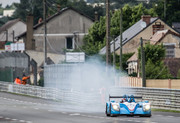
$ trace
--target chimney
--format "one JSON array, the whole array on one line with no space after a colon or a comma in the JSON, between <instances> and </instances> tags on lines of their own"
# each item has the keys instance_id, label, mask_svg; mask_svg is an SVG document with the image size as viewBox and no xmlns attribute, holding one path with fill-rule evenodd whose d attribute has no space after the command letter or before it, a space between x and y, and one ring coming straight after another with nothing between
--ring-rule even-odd
<instances>
[{"instance_id":1,"label":"chimney","mask_svg":"<svg viewBox=\"0 0 180 123\"><path fill-rule=\"evenodd\" d=\"M39 24L44 20L41 18L39 18L38 23Z\"/></svg>"},{"instance_id":2,"label":"chimney","mask_svg":"<svg viewBox=\"0 0 180 123\"><path fill-rule=\"evenodd\" d=\"M141 17L142 21L146 22L146 25L149 25L150 24L151 16L149 15L142 15Z\"/></svg>"},{"instance_id":3,"label":"chimney","mask_svg":"<svg viewBox=\"0 0 180 123\"><path fill-rule=\"evenodd\" d=\"M33 50L35 46L34 42L35 43L34 41L33 43L33 16L32 15L28 15L27 18L26 22L27 26L26 40L25 43L25 50Z\"/></svg>"},{"instance_id":4,"label":"chimney","mask_svg":"<svg viewBox=\"0 0 180 123\"><path fill-rule=\"evenodd\" d=\"M57 7L58 12L60 12L61 8L60 4L58 4Z\"/></svg>"},{"instance_id":5,"label":"chimney","mask_svg":"<svg viewBox=\"0 0 180 123\"><path fill-rule=\"evenodd\" d=\"M94 14L95 14L95 22L99 21L98 20L98 14L96 10Z\"/></svg>"}]
</instances>

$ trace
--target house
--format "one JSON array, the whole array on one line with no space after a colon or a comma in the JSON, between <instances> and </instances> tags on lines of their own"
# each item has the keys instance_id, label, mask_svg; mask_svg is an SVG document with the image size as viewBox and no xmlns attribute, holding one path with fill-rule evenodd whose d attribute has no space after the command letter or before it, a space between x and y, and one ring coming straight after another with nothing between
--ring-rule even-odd
<instances>
[{"instance_id":1,"label":"house","mask_svg":"<svg viewBox=\"0 0 180 123\"><path fill-rule=\"evenodd\" d=\"M81 12L71 7L67 8L65 8L59 11L55 14L51 16L46 19L47 29L47 37L46 35L47 43L47 60L50 59L51 63L53 63L57 64L65 61L65 51L71 51L83 45L83 38L88 32L88 30L93 23L95 21ZM42 64L44 61L44 23L42 19L39 19L39 23L34 26L33 25L33 18L32 16L28 16L27 23L27 31L20 35L16 37L18 40L22 40L25 44L26 53L30 56L30 58L34 60L37 64L37 71L40 76L42 75Z\"/></svg>"},{"instance_id":2,"label":"house","mask_svg":"<svg viewBox=\"0 0 180 123\"><path fill-rule=\"evenodd\" d=\"M83 38L88 32L88 30L93 23L93 19L92 19L81 12L80 12L75 9L70 7L71 8L65 8L61 10L55 14L46 19L47 25L47 52L51 53L62 54L63 54L65 50L73 50L79 47L83 44ZM28 33L29 32L25 32L21 35L17 36L18 39L23 39L23 40L25 43L26 50L33 50L37 51L42 52L44 48L43 41L44 43L44 25L42 20L41 22L34 26L33 29L33 34L32 39L29 40L26 36Z\"/></svg>"},{"instance_id":3,"label":"house","mask_svg":"<svg viewBox=\"0 0 180 123\"><path fill-rule=\"evenodd\" d=\"M123 32L122 36L123 38L122 45L123 43L123 53L132 53L136 52L137 49L140 45L140 40L141 36L144 40L149 40L157 31L167 29L172 30L170 31L178 33L177 31L172 28L159 18L155 17L151 17L150 15L143 15L141 19L142 20L140 20L129 28ZM119 47L120 49L120 37L119 35L116 39L115 37L115 50L116 54L120 54ZM106 47L103 47L100 51L99 53L101 54L105 54L106 52ZM110 44L111 53L114 52L113 45L113 40Z\"/></svg>"},{"instance_id":4,"label":"house","mask_svg":"<svg viewBox=\"0 0 180 123\"><path fill-rule=\"evenodd\" d=\"M123 47L122 50L123 54L128 53L136 53L127 61L128 63L128 73L130 74L138 71L137 54L137 50L140 46L140 38L142 37L144 41L148 41L152 38L153 41L153 35L157 32L163 30L168 30L168 33L175 34L173 35L178 35L178 32L174 29L168 25L163 21L159 18L155 17L151 17L150 15L143 15L140 20L125 31L123 32L122 36L123 38L122 43ZM116 54L120 54L120 36L118 36L115 40L115 50ZM99 53L101 54L105 54L106 52L106 47L105 47L101 49ZM113 45L113 41L110 43L111 53L114 52ZM170 35L166 36L169 37L169 36ZM169 41L171 42L170 39Z\"/></svg>"},{"instance_id":5,"label":"house","mask_svg":"<svg viewBox=\"0 0 180 123\"><path fill-rule=\"evenodd\" d=\"M2 26L0 28L0 49L4 49L4 44L7 42L14 42L18 41L14 38L17 36L21 34L25 31L26 31L26 24L20 19L13 19L15 20L11 20L6 23Z\"/></svg>"},{"instance_id":6,"label":"house","mask_svg":"<svg viewBox=\"0 0 180 123\"><path fill-rule=\"evenodd\" d=\"M4 10L3 12L3 16L5 16L10 17L14 14L15 10Z\"/></svg>"},{"instance_id":7,"label":"house","mask_svg":"<svg viewBox=\"0 0 180 123\"><path fill-rule=\"evenodd\" d=\"M150 44L155 45L163 44L166 49L166 60L165 60L167 65L169 66L173 66L172 65L168 65L167 62L168 60L169 62L169 58L173 61L177 61L180 57L180 34L172 31L170 30L160 30L162 31L158 31L149 39L150 43ZM128 72L129 74L134 73L132 72L138 73L138 56L136 51L132 57L128 59L127 64L128 62ZM173 73L172 67L168 67L171 69L169 69L174 76L175 78L175 74L176 76L178 70L176 70L176 73ZM172 60L173 58L177 60ZM173 63L172 61L171 64Z\"/></svg>"}]
</instances>

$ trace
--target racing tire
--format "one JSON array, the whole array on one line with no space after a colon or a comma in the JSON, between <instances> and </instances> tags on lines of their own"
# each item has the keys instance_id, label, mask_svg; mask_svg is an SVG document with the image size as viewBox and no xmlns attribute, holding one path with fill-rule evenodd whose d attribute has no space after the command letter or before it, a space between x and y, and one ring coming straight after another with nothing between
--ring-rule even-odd
<instances>
[{"instance_id":1,"label":"racing tire","mask_svg":"<svg viewBox=\"0 0 180 123\"><path fill-rule=\"evenodd\" d=\"M108 111L107 107L107 103L106 106L106 116L110 116L110 114L108 114L107 109Z\"/></svg>"},{"instance_id":2,"label":"racing tire","mask_svg":"<svg viewBox=\"0 0 180 123\"><path fill-rule=\"evenodd\" d=\"M115 115L111 114L111 102L109 108L109 113L110 117L113 117Z\"/></svg>"}]
</instances>

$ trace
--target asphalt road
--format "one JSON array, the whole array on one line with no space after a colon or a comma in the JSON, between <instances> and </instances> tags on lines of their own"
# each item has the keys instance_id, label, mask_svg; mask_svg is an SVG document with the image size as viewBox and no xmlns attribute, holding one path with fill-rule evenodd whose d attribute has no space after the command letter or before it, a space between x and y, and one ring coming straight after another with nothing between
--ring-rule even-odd
<instances>
[{"instance_id":1,"label":"asphalt road","mask_svg":"<svg viewBox=\"0 0 180 123\"><path fill-rule=\"evenodd\" d=\"M158 112L152 112L152 116L151 118L145 117L137 117L139 116L133 117L122 116L116 117L106 117L103 110L99 111L90 111L84 110L83 112L82 108L79 112L78 108L73 108L59 102L42 99L23 96L0 92L0 123L179 123L180 121L180 113Z\"/></svg>"}]
</instances>

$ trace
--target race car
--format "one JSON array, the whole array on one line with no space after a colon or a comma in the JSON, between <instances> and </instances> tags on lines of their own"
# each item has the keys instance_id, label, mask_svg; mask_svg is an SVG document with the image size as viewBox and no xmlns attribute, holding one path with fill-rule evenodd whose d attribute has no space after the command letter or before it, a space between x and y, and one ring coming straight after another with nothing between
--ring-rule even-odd
<instances>
[{"instance_id":1,"label":"race car","mask_svg":"<svg viewBox=\"0 0 180 123\"><path fill-rule=\"evenodd\" d=\"M109 94L109 100L110 101L106 102L106 110L105 112L107 116L112 116L125 115L136 116L134 115L142 116L151 117L151 107L149 101L136 102L135 99L136 98L141 98L142 100L142 97L132 96L134 95L128 96L129 95L119 96L110 96ZM122 98L120 102L118 102L110 99L112 98Z\"/></svg>"}]
</instances>

